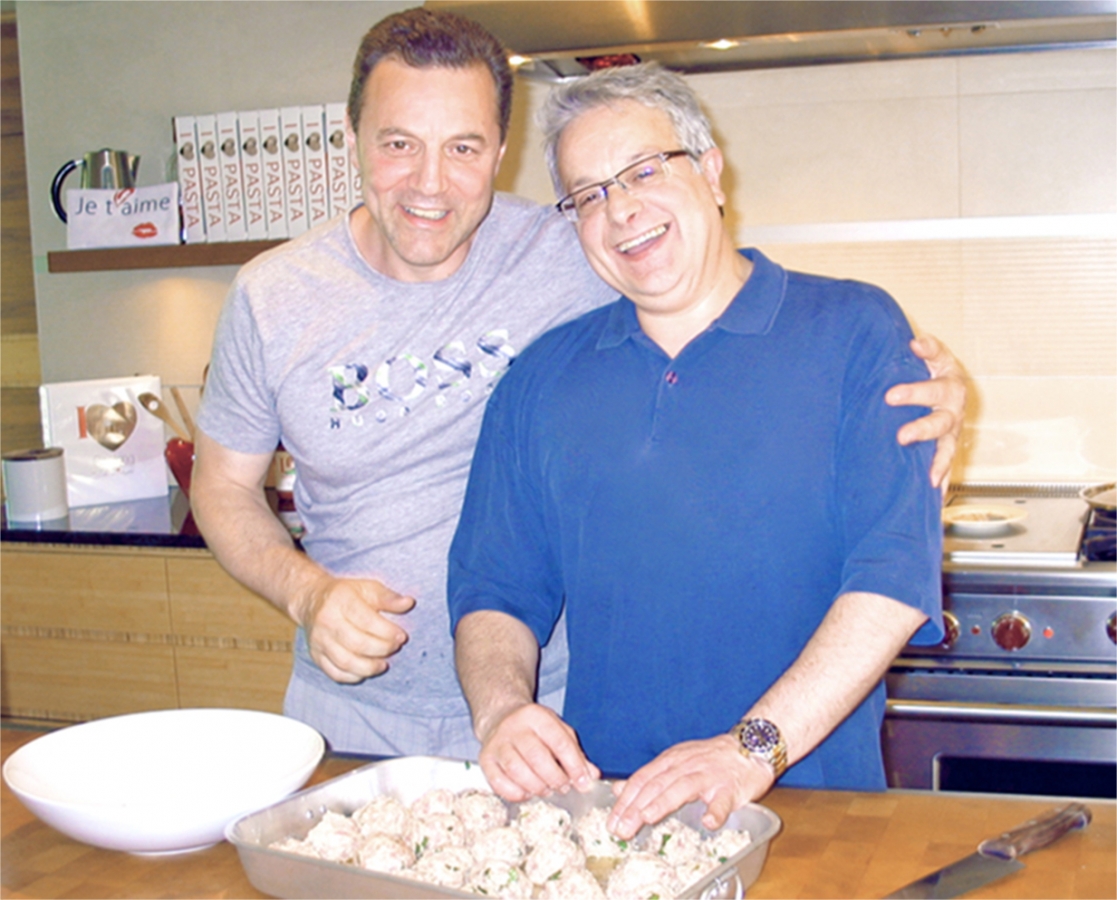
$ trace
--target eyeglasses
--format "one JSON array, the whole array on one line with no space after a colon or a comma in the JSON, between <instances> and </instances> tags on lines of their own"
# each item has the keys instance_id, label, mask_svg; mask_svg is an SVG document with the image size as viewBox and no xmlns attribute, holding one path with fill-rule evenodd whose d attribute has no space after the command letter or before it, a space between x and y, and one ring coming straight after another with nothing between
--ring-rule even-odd
<instances>
[{"instance_id":1,"label":"eyeglasses","mask_svg":"<svg viewBox=\"0 0 1117 900\"><path fill-rule=\"evenodd\" d=\"M688 150L675 150L659 153L642 159L621 170L611 179L580 188L564 197L556 204L556 208L572 223L585 220L604 208L610 187L617 185L627 192L658 184L669 172L667 161L678 156L695 156Z\"/></svg>"}]
</instances>

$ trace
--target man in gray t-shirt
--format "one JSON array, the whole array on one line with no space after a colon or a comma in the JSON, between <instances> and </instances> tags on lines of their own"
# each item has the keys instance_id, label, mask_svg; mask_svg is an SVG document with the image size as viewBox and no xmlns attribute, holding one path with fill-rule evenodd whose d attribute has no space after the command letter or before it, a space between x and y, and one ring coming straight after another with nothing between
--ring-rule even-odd
<instances>
[{"instance_id":1,"label":"man in gray t-shirt","mask_svg":"<svg viewBox=\"0 0 1117 900\"><path fill-rule=\"evenodd\" d=\"M478 748L454 670L445 594L446 555L455 528L485 401L501 373L534 336L616 296L590 271L570 225L552 209L492 191L506 143L512 76L499 43L474 22L417 7L385 19L364 36L349 97L350 149L362 175L362 203L350 212L254 260L239 273L219 323L199 424L191 501L196 519L214 555L236 578L288 613L300 627L285 712L318 727L335 750L383 754L431 753L475 758ZM953 357L930 339L922 351L939 379L897 389L892 401L936 407L936 413L908 425L901 441L941 438L933 480L945 477L961 419L963 391ZM298 466L296 503L307 530L300 553L268 506L262 488L276 445L281 441ZM540 698L560 710L565 673L565 635L559 626L540 663Z\"/></svg>"}]
</instances>

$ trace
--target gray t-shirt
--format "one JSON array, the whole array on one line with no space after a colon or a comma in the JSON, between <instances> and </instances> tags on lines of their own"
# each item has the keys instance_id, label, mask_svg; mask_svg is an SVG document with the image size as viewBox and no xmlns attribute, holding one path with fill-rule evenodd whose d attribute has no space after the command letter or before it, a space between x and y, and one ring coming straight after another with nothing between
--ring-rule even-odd
<instances>
[{"instance_id":1,"label":"gray t-shirt","mask_svg":"<svg viewBox=\"0 0 1117 900\"><path fill-rule=\"evenodd\" d=\"M311 558L336 575L371 577L417 600L415 608L399 620L411 635L385 674L352 686L335 683L310 661L304 633L299 629L293 678L306 679L334 695L393 712L436 717L468 714L456 677L445 597L447 552L454 533L486 399L515 355L543 331L617 297L586 264L572 227L551 208L499 193L461 268L446 280L424 283L404 283L379 274L359 254L344 215L252 261L239 272L219 322L199 423L206 434L229 449L254 454L272 452L281 440L297 464L296 504L307 531L302 542ZM538 686L542 694L561 687L565 671L565 639L557 635L545 652Z\"/></svg>"}]
</instances>

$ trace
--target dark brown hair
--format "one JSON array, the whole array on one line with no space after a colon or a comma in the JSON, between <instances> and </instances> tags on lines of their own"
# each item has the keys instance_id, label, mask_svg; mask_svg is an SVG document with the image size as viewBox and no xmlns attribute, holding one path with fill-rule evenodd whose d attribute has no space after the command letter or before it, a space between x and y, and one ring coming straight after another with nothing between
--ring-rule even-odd
<instances>
[{"instance_id":1,"label":"dark brown hair","mask_svg":"<svg viewBox=\"0 0 1117 900\"><path fill-rule=\"evenodd\" d=\"M415 68L439 67L464 68L480 63L487 67L495 82L498 118L502 143L506 138L511 110L513 78L505 50L500 41L477 23L452 13L424 8L412 8L387 17L372 27L363 39L356 57L348 102L348 113L355 133L358 126L365 84L376 63L387 57L396 58Z\"/></svg>"}]
</instances>

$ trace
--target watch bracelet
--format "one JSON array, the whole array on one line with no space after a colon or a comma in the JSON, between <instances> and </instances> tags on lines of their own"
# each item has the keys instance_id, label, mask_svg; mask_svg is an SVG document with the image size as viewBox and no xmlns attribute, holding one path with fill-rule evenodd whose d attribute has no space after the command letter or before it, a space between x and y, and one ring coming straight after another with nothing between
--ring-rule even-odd
<instances>
[{"instance_id":1,"label":"watch bracelet","mask_svg":"<svg viewBox=\"0 0 1117 900\"><path fill-rule=\"evenodd\" d=\"M749 717L738 722L730 732L737 739L739 751L745 756L756 756L769 764L773 770L775 780L779 779L788 767L788 754L786 742L778 727L769 720L756 717ZM744 730L750 722L758 722L775 732L776 742L770 754L750 750L742 739Z\"/></svg>"}]
</instances>

